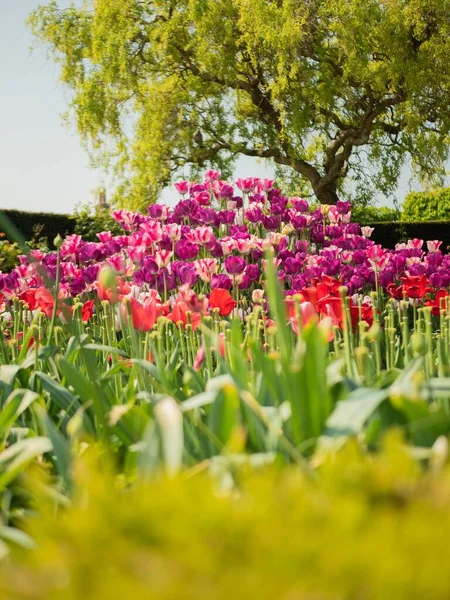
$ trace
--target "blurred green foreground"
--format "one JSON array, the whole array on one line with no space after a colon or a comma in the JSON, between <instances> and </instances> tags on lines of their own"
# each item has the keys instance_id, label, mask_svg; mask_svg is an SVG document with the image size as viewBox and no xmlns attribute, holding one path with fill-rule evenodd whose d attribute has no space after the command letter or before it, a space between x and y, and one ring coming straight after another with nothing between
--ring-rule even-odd
<instances>
[{"instance_id":1,"label":"blurred green foreground","mask_svg":"<svg viewBox=\"0 0 450 600\"><path fill-rule=\"evenodd\" d=\"M28 550L16 548L0 565L0 595L1 599L78 600L102 600L154 598L196 600L200 599L317 600L361 599L450 599L448 540L450 535L450 470L446 465L446 447L437 445L427 457L427 471L394 434L389 434L383 451L377 456L363 455L353 441L306 475L297 467L248 469L229 460L223 470L217 467L214 475L202 473L200 466L175 478L154 477L128 489L122 479L106 468L101 457L86 456L76 464L76 494L71 507L56 510L51 501L40 499L38 490L32 490L41 515L28 521L29 533L38 545Z\"/></svg>"}]
</instances>

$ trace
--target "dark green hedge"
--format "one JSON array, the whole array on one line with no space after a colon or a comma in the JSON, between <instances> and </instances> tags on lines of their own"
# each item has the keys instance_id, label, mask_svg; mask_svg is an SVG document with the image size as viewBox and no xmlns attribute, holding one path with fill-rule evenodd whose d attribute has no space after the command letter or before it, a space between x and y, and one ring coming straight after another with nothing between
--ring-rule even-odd
<instances>
[{"instance_id":1,"label":"dark green hedge","mask_svg":"<svg viewBox=\"0 0 450 600\"><path fill-rule=\"evenodd\" d=\"M71 215L34 212L29 212L13 210L1 210L0 215L5 215L15 226L27 241L32 240L38 232L38 237L46 237L51 246L55 237L59 234L62 236L74 233L76 221ZM0 224L0 231L4 230ZM9 239L8 234L5 238ZM11 239L9 241L16 241Z\"/></svg>"},{"instance_id":2,"label":"dark green hedge","mask_svg":"<svg viewBox=\"0 0 450 600\"><path fill-rule=\"evenodd\" d=\"M417 238L425 240L439 240L443 242L441 249L445 252L448 252L450 247L450 221L406 222L388 222L370 223L370 226L374 228L371 239L387 248L394 248L396 243L400 242L404 242L410 239Z\"/></svg>"}]
</instances>

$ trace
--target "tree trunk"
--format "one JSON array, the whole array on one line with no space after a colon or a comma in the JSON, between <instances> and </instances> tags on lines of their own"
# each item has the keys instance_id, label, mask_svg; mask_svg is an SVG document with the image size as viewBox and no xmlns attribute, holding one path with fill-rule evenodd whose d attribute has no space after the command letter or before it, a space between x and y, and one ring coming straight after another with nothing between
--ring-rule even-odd
<instances>
[{"instance_id":1,"label":"tree trunk","mask_svg":"<svg viewBox=\"0 0 450 600\"><path fill-rule=\"evenodd\" d=\"M321 204L335 205L339 199L336 189L336 186L332 184L329 184L325 186L321 186L319 181L319 183L317 186L313 186L313 190L315 195Z\"/></svg>"}]
</instances>

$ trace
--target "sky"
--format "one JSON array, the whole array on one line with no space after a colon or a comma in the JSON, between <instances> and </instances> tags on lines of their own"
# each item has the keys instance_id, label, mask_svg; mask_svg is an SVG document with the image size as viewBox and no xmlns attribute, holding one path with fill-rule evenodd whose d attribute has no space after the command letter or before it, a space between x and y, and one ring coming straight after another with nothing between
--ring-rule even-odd
<instances>
[{"instance_id":1,"label":"sky","mask_svg":"<svg viewBox=\"0 0 450 600\"><path fill-rule=\"evenodd\" d=\"M95 202L95 190L104 185L108 191L111 182L103 172L89 168L89 159L74 128L69 128L62 122L61 115L65 112L70 95L68 91L58 80L58 68L40 47L31 50L34 40L25 22L30 13L40 4L45 4L45 0L0 0L0 123L0 209L13 208L18 210L69 213L77 206ZM248 158L242 158L237 163L235 176L269 176L273 173L265 165ZM408 189L408 174L406 170L402 175L397 194L401 200ZM166 191L162 196L165 201L174 199L173 192ZM70 0L60 0L60 6L68 5Z\"/></svg>"}]
</instances>

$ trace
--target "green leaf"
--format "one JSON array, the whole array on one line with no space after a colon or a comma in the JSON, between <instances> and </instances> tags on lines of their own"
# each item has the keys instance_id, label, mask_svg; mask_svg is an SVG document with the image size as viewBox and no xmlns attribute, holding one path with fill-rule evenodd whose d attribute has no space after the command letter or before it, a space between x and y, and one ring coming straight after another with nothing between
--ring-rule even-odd
<instances>
[{"instance_id":1,"label":"green leaf","mask_svg":"<svg viewBox=\"0 0 450 600\"><path fill-rule=\"evenodd\" d=\"M326 429L324 434L319 440L319 449L324 450L337 447L343 443L351 436L361 433L366 422L371 417L378 407L388 396L388 390L375 390L368 388L360 388L349 394L346 400L338 402L333 412L326 422Z\"/></svg>"},{"instance_id":2,"label":"green leaf","mask_svg":"<svg viewBox=\"0 0 450 600\"><path fill-rule=\"evenodd\" d=\"M208 424L212 432L219 441L224 445L226 445L233 429L240 424L240 401L238 388L233 384L229 384L223 386L217 395L213 403L209 416Z\"/></svg>"},{"instance_id":3,"label":"green leaf","mask_svg":"<svg viewBox=\"0 0 450 600\"><path fill-rule=\"evenodd\" d=\"M0 365L0 402L8 397L12 391L14 386L14 381L17 376L22 368L22 365Z\"/></svg>"},{"instance_id":4,"label":"green leaf","mask_svg":"<svg viewBox=\"0 0 450 600\"><path fill-rule=\"evenodd\" d=\"M52 444L53 448L53 454L55 458L55 467L64 484L65 490L70 491L72 483L71 480L71 464L72 460L69 443L65 437L60 432L44 410L38 407L37 413L45 429L46 433Z\"/></svg>"},{"instance_id":5,"label":"green leaf","mask_svg":"<svg viewBox=\"0 0 450 600\"><path fill-rule=\"evenodd\" d=\"M69 415L73 415L80 407L80 403L78 397L72 393L64 386L46 374L40 371L36 371L29 380L33 382L34 378L39 380L44 390L49 394L51 401L55 403L59 408L63 410Z\"/></svg>"},{"instance_id":6,"label":"green leaf","mask_svg":"<svg viewBox=\"0 0 450 600\"><path fill-rule=\"evenodd\" d=\"M37 547L36 543L33 538L23 531L13 527L3 526L0 529L0 539L1 539L11 544L11 543L21 548L28 550L33 550Z\"/></svg>"},{"instance_id":7,"label":"green leaf","mask_svg":"<svg viewBox=\"0 0 450 600\"><path fill-rule=\"evenodd\" d=\"M0 454L0 492L4 489L22 472L27 468L30 463L38 457L52 450L53 446L49 438L45 437L35 437L22 440L14 444Z\"/></svg>"},{"instance_id":8,"label":"green leaf","mask_svg":"<svg viewBox=\"0 0 450 600\"><path fill-rule=\"evenodd\" d=\"M41 398L38 394L30 390L22 389L16 389L8 397L0 413L0 438L5 438L9 430L22 413L26 411L33 402Z\"/></svg>"}]
</instances>

